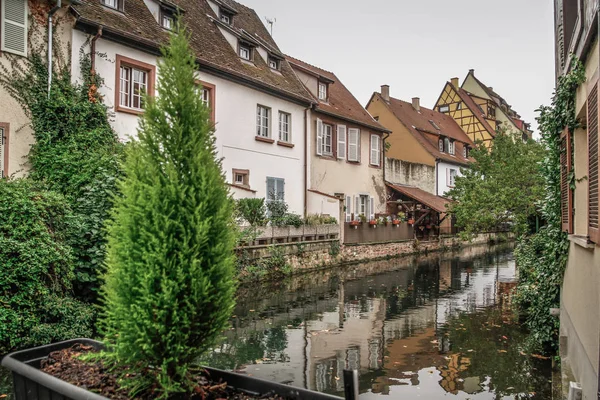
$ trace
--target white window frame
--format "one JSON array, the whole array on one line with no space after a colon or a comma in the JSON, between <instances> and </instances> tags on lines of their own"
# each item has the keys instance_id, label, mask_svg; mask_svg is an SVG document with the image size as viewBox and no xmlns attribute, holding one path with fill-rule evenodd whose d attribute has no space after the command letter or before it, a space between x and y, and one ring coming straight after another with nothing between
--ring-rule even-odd
<instances>
[{"instance_id":1,"label":"white window frame","mask_svg":"<svg viewBox=\"0 0 600 400\"><path fill-rule=\"evenodd\" d=\"M449 140L449 149L448 153L451 155L454 155L455 153L455 142L453 140Z\"/></svg>"},{"instance_id":2,"label":"white window frame","mask_svg":"<svg viewBox=\"0 0 600 400\"><path fill-rule=\"evenodd\" d=\"M251 61L252 55L252 51L251 47L248 46L240 43L239 46L238 53L239 57L245 60L250 61Z\"/></svg>"},{"instance_id":3,"label":"white window frame","mask_svg":"<svg viewBox=\"0 0 600 400\"><path fill-rule=\"evenodd\" d=\"M291 143L291 121L292 117L290 113L279 111L279 141L289 143Z\"/></svg>"},{"instance_id":4,"label":"white window frame","mask_svg":"<svg viewBox=\"0 0 600 400\"><path fill-rule=\"evenodd\" d=\"M271 132L270 128L271 110L270 108L259 104L257 106L257 119L256 136L266 138L270 138Z\"/></svg>"},{"instance_id":5,"label":"white window frame","mask_svg":"<svg viewBox=\"0 0 600 400\"><path fill-rule=\"evenodd\" d=\"M285 201L285 181L283 178L267 177L266 182L266 194L265 198L267 203L275 201ZM271 198L271 193L269 193L269 183L271 180L273 183L273 190L275 194L275 198ZM281 196L278 195L281 193Z\"/></svg>"},{"instance_id":6,"label":"white window frame","mask_svg":"<svg viewBox=\"0 0 600 400\"><path fill-rule=\"evenodd\" d=\"M225 23L229 25L231 24L231 21L229 16L223 13L221 13L220 18L221 22Z\"/></svg>"},{"instance_id":7,"label":"white window frame","mask_svg":"<svg viewBox=\"0 0 600 400\"><path fill-rule=\"evenodd\" d=\"M458 176L458 172L457 170L452 168L448 168L447 182L447 186L450 187L454 187L456 178Z\"/></svg>"},{"instance_id":8,"label":"white window frame","mask_svg":"<svg viewBox=\"0 0 600 400\"><path fill-rule=\"evenodd\" d=\"M444 151L444 141L441 137L438 142L438 150L443 153Z\"/></svg>"},{"instance_id":9,"label":"white window frame","mask_svg":"<svg viewBox=\"0 0 600 400\"><path fill-rule=\"evenodd\" d=\"M463 145L463 156L464 158L468 158L468 153L467 146L465 145Z\"/></svg>"},{"instance_id":10,"label":"white window frame","mask_svg":"<svg viewBox=\"0 0 600 400\"><path fill-rule=\"evenodd\" d=\"M450 111L449 106L450 105L441 105L438 107L438 111L441 113L445 113Z\"/></svg>"},{"instance_id":11,"label":"white window frame","mask_svg":"<svg viewBox=\"0 0 600 400\"><path fill-rule=\"evenodd\" d=\"M23 23L6 18L6 0L1 0L0 15L1 19L0 24L0 34L1 44L0 49L6 52L26 57L28 54L28 0L12 0L15 1L22 1L24 6L24 10ZM11 25L18 29L23 29L23 51L21 52L6 46L5 41L7 37L6 32L6 26L7 24Z\"/></svg>"},{"instance_id":12,"label":"white window frame","mask_svg":"<svg viewBox=\"0 0 600 400\"><path fill-rule=\"evenodd\" d=\"M277 60L273 58L269 58L268 60L268 64L270 68L274 70L278 70L279 68L279 64L278 60Z\"/></svg>"},{"instance_id":13,"label":"white window frame","mask_svg":"<svg viewBox=\"0 0 600 400\"><path fill-rule=\"evenodd\" d=\"M337 125L337 158L340 159L346 159L347 154L347 147L346 149L347 143L347 127L344 125Z\"/></svg>"},{"instance_id":14,"label":"white window frame","mask_svg":"<svg viewBox=\"0 0 600 400\"><path fill-rule=\"evenodd\" d=\"M210 101L211 99L211 89L209 88L202 87L201 95L201 99L204 104L209 108L211 107Z\"/></svg>"},{"instance_id":15,"label":"white window frame","mask_svg":"<svg viewBox=\"0 0 600 400\"><path fill-rule=\"evenodd\" d=\"M334 147L333 140L334 137L333 132L333 126L330 124L323 123L322 137L322 144L321 155L326 156L333 156L333 151Z\"/></svg>"},{"instance_id":16,"label":"white window frame","mask_svg":"<svg viewBox=\"0 0 600 400\"><path fill-rule=\"evenodd\" d=\"M360 130L356 128L348 128L348 161L355 162L360 162Z\"/></svg>"},{"instance_id":17,"label":"white window frame","mask_svg":"<svg viewBox=\"0 0 600 400\"><path fill-rule=\"evenodd\" d=\"M381 150L381 138L380 136L375 134L371 134L370 141L370 161L371 165L378 166L380 166Z\"/></svg>"},{"instance_id":18,"label":"white window frame","mask_svg":"<svg viewBox=\"0 0 600 400\"><path fill-rule=\"evenodd\" d=\"M161 26L166 29L171 31L174 27L174 19L172 15L168 13L162 12L161 21Z\"/></svg>"},{"instance_id":19,"label":"white window frame","mask_svg":"<svg viewBox=\"0 0 600 400\"><path fill-rule=\"evenodd\" d=\"M328 95L328 86L326 83L322 82L318 82L318 96L319 100L326 101L327 101Z\"/></svg>"},{"instance_id":20,"label":"white window frame","mask_svg":"<svg viewBox=\"0 0 600 400\"><path fill-rule=\"evenodd\" d=\"M344 202L345 208L345 221L347 222L351 222L352 206L352 201L351 196L347 195L345 197L345 204Z\"/></svg>"},{"instance_id":21,"label":"white window frame","mask_svg":"<svg viewBox=\"0 0 600 400\"><path fill-rule=\"evenodd\" d=\"M121 65L119 73L119 106L125 108L142 111L145 107L143 103L143 92L147 92L148 88L150 71L127 65ZM136 73L144 76L143 82L135 79ZM134 106L136 99L138 102L138 107ZM125 85L127 90L123 90ZM136 85L138 85L137 92L136 89Z\"/></svg>"}]
</instances>

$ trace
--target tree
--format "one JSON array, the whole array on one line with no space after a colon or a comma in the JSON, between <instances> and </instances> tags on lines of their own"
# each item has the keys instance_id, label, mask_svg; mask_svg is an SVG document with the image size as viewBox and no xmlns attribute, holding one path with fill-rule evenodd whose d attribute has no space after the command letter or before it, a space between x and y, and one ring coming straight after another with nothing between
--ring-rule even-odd
<instances>
[{"instance_id":1,"label":"tree","mask_svg":"<svg viewBox=\"0 0 600 400\"><path fill-rule=\"evenodd\" d=\"M191 391L190 366L202 353L211 348L227 324L234 305L234 256L235 230L232 213L233 207L220 165L216 158L215 140L208 110L201 99L195 77L195 58L190 50L188 33L177 24L176 32L171 35L169 46L162 49L163 56L158 67L158 97L146 97L146 110L141 120L138 137L127 150L125 177L120 183L122 197L117 200L108 229L108 249L106 282L103 288L104 310L101 326L108 347L107 360L127 367L128 377L122 379L124 386L136 392L152 390L151 397L166 398L174 394Z\"/></svg>"},{"instance_id":2,"label":"tree","mask_svg":"<svg viewBox=\"0 0 600 400\"><path fill-rule=\"evenodd\" d=\"M510 223L515 234L526 232L528 218L537 214L537 204L544 196L544 182L539 170L544 154L544 148L538 143L532 140L525 142L509 133L499 131L489 149L482 143L478 143L470 155L474 159L469 168L461 169L463 176L456 179L456 185L447 195L456 202L451 205L451 212L456 218L457 224L468 235L492 230L503 224Z\"/></svg>"}]
</instances>

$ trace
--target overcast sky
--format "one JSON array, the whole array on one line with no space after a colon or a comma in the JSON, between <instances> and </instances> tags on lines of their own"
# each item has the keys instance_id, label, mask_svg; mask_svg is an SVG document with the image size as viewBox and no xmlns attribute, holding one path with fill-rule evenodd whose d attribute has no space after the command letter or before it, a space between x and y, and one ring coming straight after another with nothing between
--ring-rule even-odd
<instances>
[{"instance_id":1,"label":"overcast sky","mask_svg":"<svg viewBox=\"0 0 600 400\"><path fill-rule=\"evenodd\" d=\"M504 0L500 1L478 0L304 0L237 0L255 10L261 18L276 18L273 35L281 50L285 53L335 73L363 105L382 84L389 84L391 96L408 101L413 97L420 97L422 106L432 108L446 81L458 76L462 82L469 69L475 69L476 76L506 99L521 116L535 128L536 107L549 103L554 85L553 2L549 0Z\"/></svg>"}]
</instances>

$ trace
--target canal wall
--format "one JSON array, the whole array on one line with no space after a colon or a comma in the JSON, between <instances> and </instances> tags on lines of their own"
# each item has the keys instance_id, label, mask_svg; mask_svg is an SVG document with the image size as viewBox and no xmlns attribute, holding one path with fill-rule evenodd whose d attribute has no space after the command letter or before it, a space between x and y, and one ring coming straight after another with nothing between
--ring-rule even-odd
<instances>
[{"instance_id":1,"label":"canal wall","mask_svg":"<svg viewBox=\"0 0 600 400\"><path fill-rule=\"evenodd\" d=\"M400 257L411 255L426 254L464 247L502 241L507 239L512 240L514 236L508 233L484 233L476 236L469 241L463 241L457 236L442 237L438 240L428 241L409 240L383 243L355 244L340 245L339 239L328 239L304 242L251 246L238 249L238 256L243 258L248 265L257 265L263 261L276 257L286 264L292 273L297 273L343 265ZM268 273L262 278L268 278Z\"/></svg>"}]
</instances>

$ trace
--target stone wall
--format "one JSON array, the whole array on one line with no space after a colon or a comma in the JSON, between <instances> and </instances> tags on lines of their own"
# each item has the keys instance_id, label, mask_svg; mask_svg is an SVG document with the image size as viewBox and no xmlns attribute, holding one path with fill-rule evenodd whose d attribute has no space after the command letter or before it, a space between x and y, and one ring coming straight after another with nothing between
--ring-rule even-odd
<instances>
[{"instance_id":1,"label":"stone wall","mask_svg":"<svg viewBox=\"0 0 600 400\"><path fill-rule=\"evenodd\" d=\"M292 268L293 272L297 273L336 266L417 254L427 254L433 252L443 251L454 248L489 243L498 235L494 233L479 234L470 241L462 241L456 236L442 237L438 240L425 242L410 240L396 242L349 245L340 245L339 239L330 239L305 242L273 244L268 246L250 246L238 249L239 252L244 252L245 257L249 260L258 260L270 257L274 247L285 256L286 261ZM512 234L507 236L512 239Z\"/></svg>"},{"instance_id":2,"label":"stone wall","mask_svg":"<svg viewBox=\"0 0 600 400\"><path fill-rule=\"evenodd\" d=\"M436 174L435 167L423 164L412 163L391 158L385 158L385 176L387 181L394 183L415 186L424 190L430 193L436 194Z\"/></svg>"}]
</instances>

